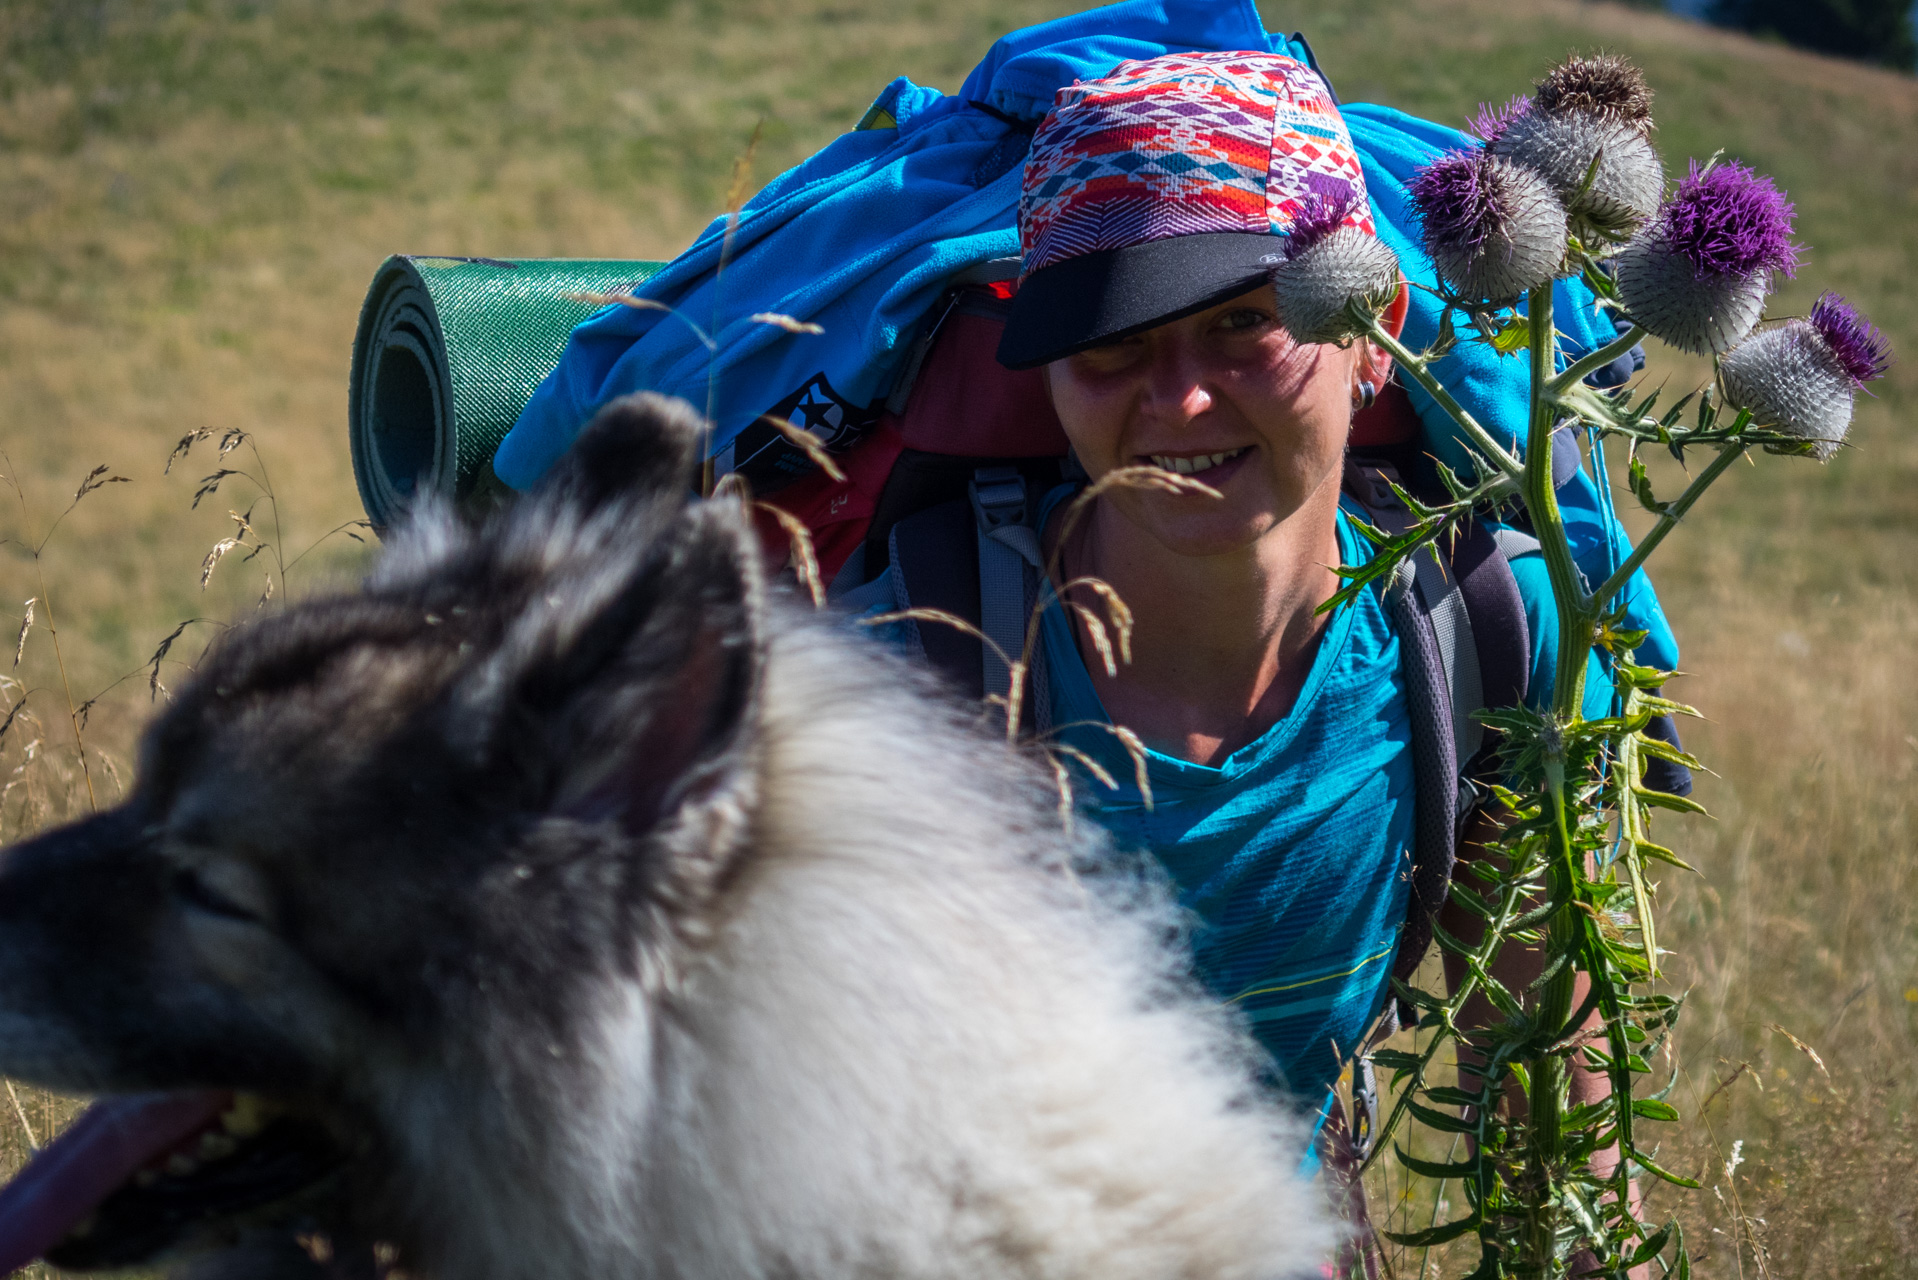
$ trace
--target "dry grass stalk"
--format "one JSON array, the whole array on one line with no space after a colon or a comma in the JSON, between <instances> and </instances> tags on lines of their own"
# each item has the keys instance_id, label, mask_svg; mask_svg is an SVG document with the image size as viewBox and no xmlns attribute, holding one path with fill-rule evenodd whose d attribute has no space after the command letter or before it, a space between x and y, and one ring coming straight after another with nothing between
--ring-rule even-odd
<instances>
[{"instance_id":1,"label":"dry grass stalk","mask_svg":"<svg viewBox=\"0 0 1918 1280\"><path fill-rule=\"evenodd\" d=\"M1099 762L1084 751L1065 743L1052 743L1047 748L1048 753L1069 758L1078 763L1099 782L1109 790L1117 791L1119 787L1117 780Z\"/></svg>"},{"instance_id":2,"label":"dry grass stalk","mask_svg":"<svg viewBox=\"0 0 1918 1280\"><path fill-rule=\"evenodd\" d=\"M814 322L799 320L786 314L774 312L758 312L747 317L751 322L772 325L792 334L801 335L822 335L826 330L822 326Z\"/></svg>"},{"instance_id":3,"label":"dry grass stalk","mask_svg":"<svg viewBox=\"0 0 1918 1280\"><path fill-rule=\"evenodd\" d=\"M590 291L569 291L561 295L564 299L597 306L619 305L638 310L648 310L671 313L675 310L665 303L627 293L606 293Z\"/></svg>"},{"instance_id":4,"label":"dry grass stalk","mask_svg":"<svg viewBox=\"0 0 1918 1280\"><path fill-rule=\"evenodd\" d=\"M40 1151L41 1144L28 1118L12 1081L5 1081L8 1094L27 1141L30 1150L36 1152Z\"/></svg>"}]
</instances>

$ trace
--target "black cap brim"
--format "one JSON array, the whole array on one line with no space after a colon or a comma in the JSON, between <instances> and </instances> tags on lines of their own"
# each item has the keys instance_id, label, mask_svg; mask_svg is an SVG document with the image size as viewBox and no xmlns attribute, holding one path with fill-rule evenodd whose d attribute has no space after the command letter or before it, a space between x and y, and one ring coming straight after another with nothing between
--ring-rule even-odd
<instances>
[{"instance_id":1,"label":"black cap brim","mask_svg":"<svg viewBox=\"0 0 1918 1280\"><path fill-rule=\"evenodd\" d=\"M1271 268L1282 259L1284 237L1258 232L1209 232L1170 237L1069 258L1033 272L1019 286L996 354L1000 364L1015 371L1032 368L1182 317L1233 298L1269 281Z\"/></svg>"}]
</instances>

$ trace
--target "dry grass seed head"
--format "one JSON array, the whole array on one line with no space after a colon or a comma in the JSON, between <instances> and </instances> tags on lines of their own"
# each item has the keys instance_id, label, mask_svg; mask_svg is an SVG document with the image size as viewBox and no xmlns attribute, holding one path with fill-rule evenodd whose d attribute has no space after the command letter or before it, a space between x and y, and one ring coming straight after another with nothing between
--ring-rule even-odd
<instances>
[{"instance_id":1,"label":"dry grass seed head","mask_svg":"<svg viewBox=\"0 0 1918 1280\"><path fill-rule=\"evenodd\" d=\"M803 521L785 510L765 501L756 501L753 506L772 515L790 540L792 561L796 575L808 591L815 608L823 608L825 604L825 592L811 534Z\"/></svg>"},{"instance_id":2,"label":"dry grass seed head","mask_svg":"<svg viewBox=\"0 0 1918 1280\"><path fill-rule=\"evenodd\" d=\"M1831 1075L1821 1055L1809 1044L1776 1023L1768 1023L1767 1028L1783 1037L1796 1049L1808 1057L1829 1083Z\"/></svg>"},{"instance_id":3,"label":"dry grass seed head","mask_svg":"<svg viewBox=\"0 0 1918 1280\"><path fill-rule=\"evenodd\" d=\"M1044 756L1053 774L1056 789L1058 793L1058 814L1063 828L1069 836L1074 832L1073 808L1074 802L1074 792L1068 772L1053 752L1047 751Z\"/></svg>"},{"instance_id":4,"label":"dry grass seed head","mask_svg":"<svg viewBox=\"0 0 1918 1280\"><path fill-rule=\"evenodd\" d=\"M235 469L222 468L202 479L192 501L191 509L196 509L204 498L215 493L225 479L242 473Z\"/></svg>"},{"instance_id":5,"label":"dry grass seed head","mask_svg":"<svg viewBox=\"0 0 1918 1280\"><path fill-rule=\"evenodd\" d=\"M1106 727L1122 744L1133 764L1135 775L1135 783L1141 795L1144 807L1149 810L1155 807L1149 778L1147 748L1137 734L1126 726L1114 724Z\"/></svg>"},{"instance_id":6,"label":"dry grass seed head","mask_svg":"<svg viewBox=\"0 0 1918 1280\"><path fill-rule=\"evenodd\" d=\"M17 637L16 652L13 662L14 669L18 669L24 655L24 647L35 618L36 597L25 601L23 615Z\"/></svg>"},{"instance_id":7,"label":"dry grass seed head","mask_svg":"<svg viewBox=\"0 0 1918 1280\"><path fill-rule=\"evenodd\" d=\"M838 483L844 483L847 478L826 449L811 433L787 420L771 415L763 415L760 420L772 426L797 447L806 453L808 457L828 478Z\"/></svg>"},{"instance_id":8,"label":"dry grass seed head","mask_svg":"<svg viewBox=\"0 0 1918 1280\"><path fill-rule=\"evenodd\" d=\"M194 445L211 437L213 433L212 428L202 427L188 433L177 442L167 459L163 471L163 475L169 474L173 464L189 455Z\"/></svg>"},{"instance_id":9,"label":"dry grass seed head","mask_svg":"<svg viewBox=\"0 0 1918 1280\"><path fill-rule=\"evenodd\" d=\"M0 722L0 742L3 742L17 719L28 725L35 723L32 713L27 710L27 701L24 695L11 705L4 720Z\"/></svg>"},{"instance_id":10,"label":"dry grass seed head","mask_svg":"<svg viewBox=\"0 0 1918 1280\"><path fill-rule=\"evenodd\" d=\"M167 691L160 679L160 665L187 627L202 619L192 618L180 622L158 645L146 664L149 669L149 682L150 698Z\"/></svg>"},{"instance_id":11,"label":"dry grass seed head","mask_svg":"<svg viewBox=\"0 0 1918 1280\"><path fill-rule=\"evenodd\" d=\"M110 468L109 464L100 464L91 470L77 488L72 503L76 504L90 493L109 484L130 483L129 477L108 474Z\"/></svg>"},{"instance_id":12,"label":"dry grass seed head","mask_svg":"<svg viewBox=\"0 0 1918 1280\"><path fill-rule=\"evenodd\" d=\"M205 591L216 568L220 561L240 544L237 538L229 537L217 541L206 555L201 566L200 585L201 590Z\"/></svg>"},{"instance_id":13,"label":"dry grass seed head","mask_svg":"<svg viewBox=\"0 0 1918 1280\"><path fill-rule=\"evenodd\" d=\"M1073 602L1067 602L1068 606L1081 620L1091 641L1099 655L1108 678L1116 678L1118 670L1114 649L1104 620L1086 606Z\"/></svg>"},{"instance_id":14,"label":"dry grass seed head","mask_svg":"<svg viewBox=\"0 0 1918 1280\"><path fill-rule=\"evenodd\" d=\"M1104 580L1086 575L1068 582L1062 590L1062 594L1082 586L1098 595L1106 606L1110 625L1116 637L1120 661L1129 665L1131 661L1131 643L1134 627L1134 615L1117 590Z\"/></svg>"}]
</instances>

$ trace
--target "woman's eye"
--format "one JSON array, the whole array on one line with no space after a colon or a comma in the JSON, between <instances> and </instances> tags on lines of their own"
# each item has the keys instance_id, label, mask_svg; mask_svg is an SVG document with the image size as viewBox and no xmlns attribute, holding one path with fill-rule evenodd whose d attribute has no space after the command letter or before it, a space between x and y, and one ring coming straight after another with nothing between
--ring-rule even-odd
<instances>
[{"instance_id":1,"label":"woman's eye","mask_svg":"<svg viewBox=\"0 0 1918 1280\"><path fill-rule=\"evenodd\" d=\"M1236 308L1223 314L1220 318L1220 327L1228 331L1237 332L1258 328L1273 322L1270 313L1254 308Z\"/></svg>"},{"instance_id":2,"label":"woman's eye","mask_svg":"<svg viewBox=\"0 0 1918 1280\"><path fill-rule=\"evenodd\" d=\"M1142 340L1135 336L1086 349L1068 358L1085 368L1098 372L1110 372L1124 367L1135 361L1144 345Z\"/></svg>"}]
</instances>

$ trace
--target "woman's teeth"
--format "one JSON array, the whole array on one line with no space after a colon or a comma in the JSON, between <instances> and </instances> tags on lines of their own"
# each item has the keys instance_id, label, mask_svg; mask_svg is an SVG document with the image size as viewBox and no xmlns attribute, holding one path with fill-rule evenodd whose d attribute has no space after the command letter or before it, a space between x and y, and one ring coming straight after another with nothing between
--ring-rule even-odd
<instances>
[{"instance_id":1,"label":"woman's teeth","mask_svg":"<svg viewBox=\"0 0 1918 1280\"><path fill-rule=\"evenodd\" d=\"M1149 455L1149 462L1162 469L1182 474L1196 474L1224 464L1246 452L1245 447L1223 452L1205 455L1178 457L1167 455Z\"/></svg>"}]
</instances>

